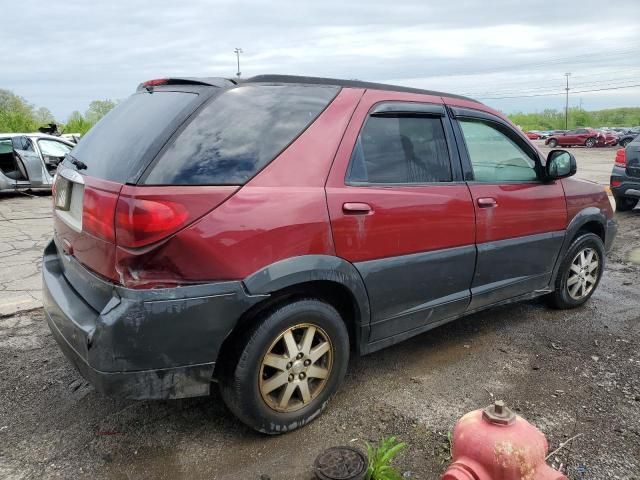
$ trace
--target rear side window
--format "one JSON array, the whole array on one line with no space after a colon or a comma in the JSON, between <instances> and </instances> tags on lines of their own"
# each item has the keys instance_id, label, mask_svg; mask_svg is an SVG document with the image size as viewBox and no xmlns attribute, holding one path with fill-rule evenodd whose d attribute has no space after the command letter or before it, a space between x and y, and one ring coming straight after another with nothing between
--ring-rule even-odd
<instances>
[{"instance_id":1,"label":"rear side window","mask_svg":"<svg viewBox=\"0 0 640 480\"><path fill-rule=\"evenodd\" d=\"M144 184L163 185L242 185L270 162L312 123L337 94L339 87L287 85L246 85L228 90L210 101L185 128L152 166L144 180Z\"/></svg>"},{"instance_id":2,"label":"rear side window","mask_svg":"<svg viewBox=\"0 0 640 480\"><path fill-rule=\"evenodd\" d=\"M72 151L71 156L85 163L88 168L82 172L90 176L122 183L132 182L148 164L150 151L155 149L156 153L172 132L177 128L174 122L177 118L192 112L199 96L193 93L170 91L156 91L152 93L140 91L118 105L85 134Z\"/></svg>"},{"instance_id":3,"label":"rear side window","mask_svg":"<svg viewBox=\"0 0 640 480\"><path fill-rule=\"evenodd\" d=\"M395 184L409 184L452 181L451 165L444 130L440 117L425 117L409 116L405 117L371 116L367 121L357 140L352 156L347 177L348 183Z\"/></svg>"},{"instance_id":4,"label":"rear side window","mask_svg":"<svg viewBox=\"0 0 640 480\"><path fill-rule=\"evenodd\" d=\"M473 169L475 181L488 183L517 181L528 182L537 180L536 163L515 141L490 123L474 120L460 120L460 125L463 133L464 139Z\"/></svg>"}]
</instances>

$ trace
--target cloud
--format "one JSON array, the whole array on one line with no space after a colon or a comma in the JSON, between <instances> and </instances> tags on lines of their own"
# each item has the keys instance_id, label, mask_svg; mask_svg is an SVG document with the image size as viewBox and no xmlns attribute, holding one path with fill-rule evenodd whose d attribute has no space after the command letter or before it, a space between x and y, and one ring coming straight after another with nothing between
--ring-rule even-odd
<instances>
[{"instance_id":1,"label":"cloud","mask_svg":"<svg viewBox=\"0 0 640 480\"><path fill-rule=\"evenodd\" d=\"M411 1L387 2L325 0L321 2L259 1L191 1L186 4L164 1L117 0L91 3L78 0L66 0L46 8L37 0L11 1L3 10L13 12L0 31L0 41L4 52L12 52L10 63L6 57L0 73L0 87L11 89L36 104L47 106L63 121L73 109L84 110L91 100L99 98L123 98L132 92L141 80L171 75L234 76L236 67L233 48L242 46L241 68L244 76L265 73L285 73L350 78L397 83L489 97L531 92L562 91L565 71L572 71L576 85L613 85L631 77L640 78L640 34L637 25L625 21L620 12L634 12L635 0L619 0L614 9L599 1L563 2L544 0L524 6L516 1L474 1L440 2ZM582 95L597 106L640 105L640 89ZM541 108L562 104L561 97L532 97L520 99L486 100L490 104L506 110Z\"/></svg>"}]
</instances>

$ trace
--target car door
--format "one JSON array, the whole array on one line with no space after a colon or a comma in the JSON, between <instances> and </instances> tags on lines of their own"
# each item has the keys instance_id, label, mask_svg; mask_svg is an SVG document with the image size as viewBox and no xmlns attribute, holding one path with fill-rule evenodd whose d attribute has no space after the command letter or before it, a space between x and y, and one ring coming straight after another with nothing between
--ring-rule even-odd
<instances>
[{"instance_id":1,"label":"car door","mask_svg":"<svg viewBox=\"0 0 640 480\"><path fill-rule=\"evenodd\" d=\"M585 129L579 129L575 131L574 140L572 144L573 145L584 145L587 139L595 135L591 132Z\"/></svg>"},{"instance_id":2,"label":"car door","mask_svg":"<svg viewBox=\"0 0 640 480\"><path fill-rule=\"evenodd\" d=\"M568 131L559 135L558 140L558 144L562 146L568 146L575 145L577 141L577 132L575 131Z\"/></svg>"},{"instance_id":3,"label":"car door","mask_svg":"<svg viewBox=\"0 0 640 480\"><path fill-rule=\"evenodd\" d=\"M44 161L48 165L57 166L71 150L72 147L62 142L51 139L38 139L37 143Z\"/></svg>"},{"instance_id":4,"label":"car door","mask_svg":"<svg viewBox=\"0 0 640 480\"><path fill-rule=\"evenodd\" d=\"M32 142L26 137L22 136L12 137L13 150L16 156L16 161L20 163L23 168L29 181L31 187L39 187L45 185L44 179L43 164L41 158L34 148Z\"/></svg>"},{"instance_id":5,"label":"car door","mask_svg":"<svg viewBox=\"0 0 640 480\"><path fill-rule=\"evenodd\" d=\"M376 342L408 332L416 332L427 325L463 313L470 300L470 287L475 261L474 230L474 211L470 194L462 178L459 160L442 100L434 96L374 91L367 91L356 110L342 140L326 185L326 191L336 254L353 263L362 276L369 295L371 314L370 342Z\"/></svg>"},{"instance_id":6,"label":"car door","mask_svg":"<svg viewBox=\"0 0 640 480\"><path fill-rule=\"evenodd\" d=\"M564 192L560 181L543 181L543 167L539 153L511 125L499 117L482 111L464 108L453 108L455 130L466 176L476 212L477 263L471 289L472 299L469 308L471 310L546 288L563 240L567 223L567 216Z\"/></svg>"}]
</instances>

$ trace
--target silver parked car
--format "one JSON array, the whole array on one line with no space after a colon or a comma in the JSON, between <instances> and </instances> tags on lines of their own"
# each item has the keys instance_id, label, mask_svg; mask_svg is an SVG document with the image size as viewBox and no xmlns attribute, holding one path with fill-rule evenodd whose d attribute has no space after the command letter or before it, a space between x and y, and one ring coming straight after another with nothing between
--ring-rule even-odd
<instances>
[{"instance_id":1,"label":"silver parked car","mask_svg":"<svg viewBox=\"0 0 640 480\"><path fill-rule=\"evenodd\" d=\"M0 134L0 191L9 191L33 189L51 189L57 166L71 150L75 145L67 140L51 135L36 133L29 134L11 133L9 134Z\"/></svg>"}]
</instances>

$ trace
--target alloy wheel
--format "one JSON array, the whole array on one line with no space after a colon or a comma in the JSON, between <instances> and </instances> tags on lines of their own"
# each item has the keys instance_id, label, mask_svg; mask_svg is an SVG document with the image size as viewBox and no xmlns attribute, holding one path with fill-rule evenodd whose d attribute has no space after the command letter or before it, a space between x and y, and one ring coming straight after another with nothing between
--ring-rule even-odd
<instances>
[{"instance_id":1,"label":"alloy wheel","mask_svg":"<svg viewBox=\"0 0 640 480\"><path fill-rule=\"evenodd\" d=\"M590 294L594 288L598 280L600 265L600 259L598 253L593 248L586 248L577 253L570 266L569 274L566 285L569 296L575 300L581 300Z\"/></svg>"},{"instance_id":2,"label":"alloy wheel","mask_svg":"<svg viewBox=\"0 0 640 480\"><path fill-rule=\"evenodd\" d=\"M323 391L330 376L333 363L333 347L330 339L324 330L317 326L309 323L304 323L293 326L280 333L267 351L262 360L259 373L259 387L262 398L267 405L275 411L289 413L300 409L312 402Z\"/></svg>"}]
</instances>

